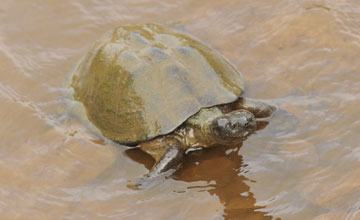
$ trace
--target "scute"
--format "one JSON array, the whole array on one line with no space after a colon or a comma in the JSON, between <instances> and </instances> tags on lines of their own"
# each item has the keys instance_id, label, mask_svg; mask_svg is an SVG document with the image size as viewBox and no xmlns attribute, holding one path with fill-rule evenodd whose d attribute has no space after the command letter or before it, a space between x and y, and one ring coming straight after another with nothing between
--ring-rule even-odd
<instances>
[{"instance_id":1,"label":"scute","mask_svg":"<svg viewBox=\"0 0 360 220\"><path fill-rule=\"evenodd\" d=\"M244 88L241 74L220 54L189 35L159 24L145 24L143 25L121 26L105 34L101 39L96 42L90 51L79 64L74 73L73 80L71 85L75 90L74 98L78 101L82 102L86 110L88 118L102 133L106 137L116 142L128 145L135 144L172 131L190 117L203 108L235 101L242 93Z\"/></svg>"}]
</instances>

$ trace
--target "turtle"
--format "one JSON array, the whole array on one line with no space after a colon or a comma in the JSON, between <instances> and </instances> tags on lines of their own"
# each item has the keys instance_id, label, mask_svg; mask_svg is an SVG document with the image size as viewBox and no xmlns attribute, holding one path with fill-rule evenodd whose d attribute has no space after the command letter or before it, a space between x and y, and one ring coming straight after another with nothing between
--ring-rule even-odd
<instances>
[{"instance_id":1,"label":"turtle","mask_svg":"<svg viewBox=\"0 0 360 220\"><path fill-rule=\"evenodd\" d=\"M105 33L93 46L74 69L70 86L73 91L73 99L82 104L85 110L87 119L97 128L104 137L116 143L130 147L137 147L154 158L155 162L151 170L141 180L145 181L169 171L178 169L185 154L191 150L205 148L223 144L230 144L236 141L242 141L256 130L256 120L270 118L277 107L261 101L242 97L244 90L244 81L241 73L221 54L196 38L185 32L162 24L148 23L143 24L119 26Z\"/></svg>"}]
</instances>

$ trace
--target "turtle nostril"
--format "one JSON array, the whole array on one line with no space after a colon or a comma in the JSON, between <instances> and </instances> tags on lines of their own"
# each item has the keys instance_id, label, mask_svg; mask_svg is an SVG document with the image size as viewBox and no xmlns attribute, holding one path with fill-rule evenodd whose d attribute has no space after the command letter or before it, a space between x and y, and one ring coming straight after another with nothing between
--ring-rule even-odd
<instances>
[{"instance_id":1,"label":"turtle nostril","mask_svg":"<svg viewBox=\"0 0 360 220\"><path fill-rule=\"evenodd\" d=\"M244 126L247 127L249 126L249 123L245 123Z\"/></svg>"}]
</instances>

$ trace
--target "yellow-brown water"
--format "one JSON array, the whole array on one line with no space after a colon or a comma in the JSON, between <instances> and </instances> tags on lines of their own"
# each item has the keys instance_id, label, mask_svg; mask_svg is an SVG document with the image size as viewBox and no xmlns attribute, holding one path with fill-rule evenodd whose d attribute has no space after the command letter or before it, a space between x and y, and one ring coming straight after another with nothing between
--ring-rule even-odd
<instances>
[{"instance_id":1,"label":"yellow-brown water","mask_svg":"<svg viewBox=\"0 0 360 220\"><path fill-rule=\"evenodd\" d=\"M293 0L159 1L135 0L111 1L58 1L1 0L0 8L0 219L272 219L360 219L360 135L360 96L360 3L356 0L297 1ZM287 111L292 117L281 114L276 115L268 126L250 137L240 146L192 152L185 160L183 168L170 178L149 189L134 191L126 186L147 172L152 160L141 152L103 141L75 119L68 117L62 103L62 92L64 80L78 60L84 55L93 42L107 30L120 24L158 22L177 25L220 51L242 71L246 80L246 96L266 100ZM297 122L286 123L295 117Z\"/></svg>"}]
</instances>

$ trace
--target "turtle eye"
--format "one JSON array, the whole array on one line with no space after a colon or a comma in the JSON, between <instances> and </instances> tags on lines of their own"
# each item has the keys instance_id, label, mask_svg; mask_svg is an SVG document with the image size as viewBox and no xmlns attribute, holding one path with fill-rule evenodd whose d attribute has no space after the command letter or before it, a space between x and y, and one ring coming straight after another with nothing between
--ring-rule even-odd
<instances>
[{"instance_id":1,"label":"turtle eye","mask_svg":"<svg viewBox=\"0 0 360 220\"><path fill-rule=\"evenodd\" d=\"M236 124L235 123L231 123L230 121L229 126L231 129L235 129L236 128Z\"/></svg>"}]
</instances>

